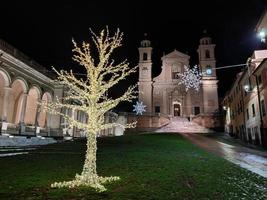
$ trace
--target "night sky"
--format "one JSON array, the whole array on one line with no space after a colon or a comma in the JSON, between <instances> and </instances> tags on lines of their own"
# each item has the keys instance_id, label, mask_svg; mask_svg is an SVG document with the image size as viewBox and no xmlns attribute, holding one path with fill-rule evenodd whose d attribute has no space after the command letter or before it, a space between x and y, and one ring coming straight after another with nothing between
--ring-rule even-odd
<instances>
[{"instance_id":1,"label":"night sky","mask_svg":"<svg viewBox=\"0 0 267 200\"><path fill-rule=\"evenodd\" d=\"M191 65L197 64L197 48L204 29L208 32L216 46L217 67L228 65L244 63L254 50L260 48L260 41L255 32L255 26L267 4L267 0L231 1L224 0L218 1L195 1L187 0L185 4L180 1L162 1L158 3L146 1L108 1L109 3L102 1L89 1L80 2L76 1L51 2L47 1L9 1L1 2L0 9L1 22L0 37L32 58L50 70L52 65L58 69L63 68L67 69L73 67L79 72L79 68L71 61L72 37L79 42L89 39L89 28L96 32L108 25L112 32L118 28L124 32L123 47L115 54L115 59L120 60L127 58L131 66L138 65L138 48L145 32L153 45L153 76L160 74L161 63L160 59L164 52L168 53L176 49L191 56ZM219 81L219 96L223 96L230 86L237 72L241 70L241 67L225 69L217 71ZM130 79L123 86L137 82L138 72Z\"/></svg>"}]
</instances>

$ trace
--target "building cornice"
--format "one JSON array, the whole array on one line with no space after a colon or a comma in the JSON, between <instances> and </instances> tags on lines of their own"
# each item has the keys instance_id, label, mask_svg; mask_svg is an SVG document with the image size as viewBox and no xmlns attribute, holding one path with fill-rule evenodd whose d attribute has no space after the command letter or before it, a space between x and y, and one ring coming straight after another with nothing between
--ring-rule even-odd
<instances>
[{"instance_id":1,"label":"building cornice","mask_svg":"<svg viewBox=\"0 0 267 200\"><path fill-rule=\"evenodd\" d=\"M0 49L0 53L3 53L1 57L0 58L5 63L6 61L6 65L11 68L12 68L12 70L16 71L17 74L22 75L28 79L33 80L39 83L47 86L51 88L53 88L54 87L53 82L53 80L34 69L30 66L21 61L20 60L5 52ZM34 76L34 80L33 78ZM3 63L2 64L3 66Z\"/></svg>"}]
</instances>

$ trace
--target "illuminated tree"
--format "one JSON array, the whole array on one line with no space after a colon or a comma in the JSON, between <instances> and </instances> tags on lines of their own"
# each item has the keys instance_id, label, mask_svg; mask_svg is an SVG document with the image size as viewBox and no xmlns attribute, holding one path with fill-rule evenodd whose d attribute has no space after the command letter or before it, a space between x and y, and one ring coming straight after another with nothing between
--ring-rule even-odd
<instances>
[{"instance_id":1,"label":"illuminated tree","mask_svg":"<svg viewBox=\"0 0 267 200\"><path fill-rule=\"evenodd\" d=\"M72 71L68 72L63 70L59 71L54 69L58 76L57 82L64 85L69 89L68 93L61 102L58 98L55 102L51 102L46 105L43 105L47 111L56 114L63 116L69 123L71 127L77 127L86 130L87 142L87 147L83 169L81 174L76 174L75 179L71 181L57 182L52 184L51 187L71 187L87 186L92 187L99 191L103 191L106 190L102 183L118 180L120 177L104 177L98 176L96 168L97 134L102 130L116 126L120 126L124 128L130 128L135 126L135 123L124 125L113 123L104 123L104 116L106 112L117 106L120 102L125 101L131 102L135 97L134 92L135 86L131 86L122 96L114 99L108 97L107 94L108 90L122 80L132 73L135 72L136 68L130 68L126 60L116 65L114 60L110 58L115 49L121 46L122 38L123 34L118 30L115 32L114 36L110 36L108 29L100 31L100 36L91 31L92 41L93 47L89 43L83 42L81 46L77 45L75 41L73 41L74 46L73 51L74 52L73 59L75 61L86 70L86 78L76 78L74 73ZM85 112L88 116L88 122L84 123L80 122L65 114L64 109L70 109ZM97 54L92 52L96 49ZM67 103L69 102L75 102L75 104ZM94 59L93 55L97 55Z\"/></svg>"}]
</instances>

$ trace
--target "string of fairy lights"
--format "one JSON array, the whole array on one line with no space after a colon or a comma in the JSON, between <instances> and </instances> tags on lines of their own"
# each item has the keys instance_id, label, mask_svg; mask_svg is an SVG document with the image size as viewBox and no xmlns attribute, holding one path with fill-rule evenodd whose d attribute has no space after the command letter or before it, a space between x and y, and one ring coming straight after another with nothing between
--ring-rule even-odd
<instances>
[{"instance_id":1,"label":"string of fairy lights","mask_svg":"<svg viewBox=\"0 0 267 200\"><path fill-rule=\"evenodd\" d=\"M245 66L248 66L248 63L244 63L240 64L228 65L220 67L216 67L215 70L227 69L228 68L233 68ZM45 69L47 70L38 70L39 72L48 73L56 73L52 70ZM88 74L84 73L73 72L74 75L81 76L88 76L86 75Z\"/></svg>"},{"instance_id":2,"label":"string of fairy lights","mask_svg":"<svg viewBox=\"0 0 267 200\"><path fill-rule=\"evenodd\" d=\"M59 84L66 85L69 89L69 94L64 98L71 100L76 100L83 103L75 105L56 99L56 101L48 103L43 107L45 111L62 116L68 122L71 127L75 127L86 130L87 146L83 168L81 174L77 174L73 180L69 181L56 182L50 185L57 188L66 187L71 188L83 186L89 186L100 192L105 191L104 183L121 179L116 176L102 177L97 174L96 162L97 142L96 138L99 131L118 126L123 129L135 127L136 122L124 124L120 124L116 122L109 122L105 123L105 113L117 106L120 102L125 101L131 102L136 96L134 91L136 86L129 87L121 96L114 99L105 98L106 92L120 81L125 79L126 77L135 72L137 67L130 68L128 62L123 62L116 64L109 62L111 54L115 49L121 46L123 34L119 30L112 36L109 35L108 27L100 32L100 36L91 31L93 43L97 48L98 52L99 63L95 64L91 52L89 43L83 42L81 46L78 46L74 41L73 58L76 62L85 68L87 74L79 73L77 74L86 76L84 79L75 77L75 73L62 70L58 71L53 69L57 76L57 80ZM90 119L88 122L83 123L63 112L61 108L68 108L76 110L80 110L86 113ZM105 75L110 76L110 80L104 80Z\"/></svg>"},{"instance_id":3,"label":"string of fairy lights","mask_svg":"<svg viewBox=\"0 0 267 200\"><path fill-rule=\"evenodd\" d=\"M191 88L194 90L199 91L200 84L201 78L202 80L202 75L205 75L205 71L203 72L199 72L199 69L197 65L194 65L196 66L189 68L191 67L184 66L184 72L178 74L180 81L178 84L179 85L183 85L185 86L185 90L186 92ZM137 101L135 105L133 105L134 109L133 110L136 114L137 115L142 115L143 112L146 112L145 105L141 102ZM215 68L216 70L223 69L238 67L247 66L247 62L246 64L239 64L231 65ZM88 76L88 74L80 73L75 73L71 72L74 77L74 75L79 76ZM209 74L213 74L212 73L210 68L207 69L210 70ZM206 73L208 74L207 70Z\"/></svg>"}]
</instances>

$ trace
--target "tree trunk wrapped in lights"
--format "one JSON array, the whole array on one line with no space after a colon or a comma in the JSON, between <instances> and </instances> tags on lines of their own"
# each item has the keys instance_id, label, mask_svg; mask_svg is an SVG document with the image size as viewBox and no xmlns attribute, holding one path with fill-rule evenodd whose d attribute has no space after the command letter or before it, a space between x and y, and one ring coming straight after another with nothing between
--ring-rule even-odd
<instances>
[{"instance_id":1,"label":"tree trunk wrapped in lights","mask_svg":"<svg viewBox=\"0 0 267 200\"><path fill-rule=\"evenodd\" d=\"M70 187L89 186L94 188L99 191L103 191L106 190L102 183L118 180L120 177L104 177L98 176L96 168L97 137L97 133L102 130L116 126L121 126L124 128L130 128L135 126L135 123L124 126L120 124L112 123L104 123L104 117L105 113L118 105L121 101L132 101L135 97L134 92L135 86L131 86L123 95L115 99L111 99L106 96L108 90L129 75L137 70L134 68L129 68L128 63L125 61L115 65L115 61L110 59L112 52L121 45L123 35L118 29L114 35L110 37L108 29L101 31L100 35L97 35L91 31L93 44L97 48L98 56L95 60L92 56L92 47L89 43L83 42L81 48L73 41L74 47L73 51L74 53L73 60L86 69L86 78L82 79L77 79L72 71L68 72L64 71L65 70L58 71L54 69L58 76L57 83L65 85L69 89L68 93L61 102L58 98L55 102L51 102L46 105L43 105L44 109L51 113L61 115L64 119L68 121L70 126L86 130L87 142L87 149L82 173L80 175L76 175L74 180L70 181L58 182L52 184L51 187ZM88 115L88 123L83 123L62 112L63 108L76 110L84 112ZM75 101L75 104L67 103Z\"/></svg>"}]
</instances>

